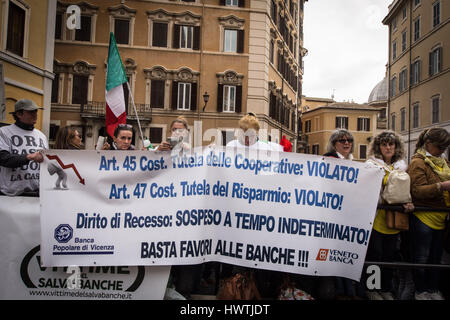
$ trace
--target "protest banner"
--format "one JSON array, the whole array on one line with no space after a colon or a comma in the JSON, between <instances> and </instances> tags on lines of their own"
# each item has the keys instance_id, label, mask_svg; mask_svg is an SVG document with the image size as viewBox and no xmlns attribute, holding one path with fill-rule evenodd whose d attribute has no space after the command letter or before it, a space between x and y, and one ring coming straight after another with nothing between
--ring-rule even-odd
<instances>
[{"instance_id":1,"label":"protest banner","mask_svg":"<svg viewBox=\"0 0 450 320\"><path fill-rule=\"evenodd\" d=\"M87 151L51 150L46 152L41 168L41 201L42 257L44 266L83 265L90 266L113 265L181 265L217 261L249 267L320 276L342 276L359 281L374 218L383 174L380 169L361 163L310 155L228 148L196 148L187 154L141 151ZM48 164L56 160L68 174L67 189L54 188L56 178L47 171Z\"/></svg>"},{"instance_id":2,"label":"protest banner","mask_svg":"<svg viewBox=\"0 0 450 320\"><path fill-rule=\"evenodd\" d=\"M14 197L0 196L0 274L0 299L5 300L15 299L32 300L74 299L91 300L106 299L110 300L155 299L163 299L170 271L170 266L149 267L139 266L95 266L87 267L73 266L53 268L47 268L40 265L41 258L40 247L39 198L25 197Z\"/></svg>"}]
</instances>

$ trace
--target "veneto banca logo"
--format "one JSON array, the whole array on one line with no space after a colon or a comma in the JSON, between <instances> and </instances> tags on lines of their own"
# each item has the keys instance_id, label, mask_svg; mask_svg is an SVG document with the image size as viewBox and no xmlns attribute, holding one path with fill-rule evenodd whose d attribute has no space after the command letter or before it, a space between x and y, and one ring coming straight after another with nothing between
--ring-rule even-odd
<instances>
[{"instance_id":1,"label":"veneto banca logo","mask_svg":"<svg viewBox=\"0 0 450 320\"><path fill-rule=\"evenodd\" d=\"M60 243L66 243L71 239L72 239L73 234L73 230L71 226L67 224L61 224L55 229L54 236L55 240L56 240Z\"/></svg>"}]
</instances>

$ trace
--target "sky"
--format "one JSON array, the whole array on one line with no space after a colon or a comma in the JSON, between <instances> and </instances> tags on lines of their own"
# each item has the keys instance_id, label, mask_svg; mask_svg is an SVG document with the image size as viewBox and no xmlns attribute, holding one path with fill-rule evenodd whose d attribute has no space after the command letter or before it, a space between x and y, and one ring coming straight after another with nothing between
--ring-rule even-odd
<instances>
[{"instance_id":1,"label":"sky","mask_svg":"<svg viewBox=\"0 0 450 320\"><path fill-rule=\"evenodd\" d=\"M334 101L353 101L357 103L366 103L372 90L385 76L388 59L388 27L382 24L382 20L388 14L388 6L393 0L310 0L305 3L304 10L304 47L308 50L308 54L304 58L303 95L308 97L331 98L334 92Z\"/></svg>"}]
</instances>

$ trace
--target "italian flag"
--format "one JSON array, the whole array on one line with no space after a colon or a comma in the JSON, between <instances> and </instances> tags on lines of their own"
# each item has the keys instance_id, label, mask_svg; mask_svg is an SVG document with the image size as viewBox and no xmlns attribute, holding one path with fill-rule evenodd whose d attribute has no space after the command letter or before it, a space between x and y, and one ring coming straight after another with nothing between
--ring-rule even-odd
<instances>
[{"instance_id":1,"label":"italian flag","mask_svg":"<svg viewBox=\"0 0 450 320\"><path fill-rule=\"evenodd\" d=\"M105 93L106 109L106 113L105 117L106 123L106 128L108 133L112 138L115 128L121 123L126 123L126 116L124 92L122 84L127 82L127 78L120 56L113 33L111 31L110 36L107 66L106 91Z\"/></svg>"}]
</instances>

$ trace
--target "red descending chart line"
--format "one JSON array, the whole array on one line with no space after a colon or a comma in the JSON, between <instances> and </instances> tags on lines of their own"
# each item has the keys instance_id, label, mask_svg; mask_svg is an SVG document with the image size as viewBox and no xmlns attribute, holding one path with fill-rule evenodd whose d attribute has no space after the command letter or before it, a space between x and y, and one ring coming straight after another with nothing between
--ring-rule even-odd
<instances>
[{"instance_id":1,"label":"red descending chart line","mask_svg":"<svg viewBox=\"0 0 450 320\"><path fill-rule=\"evenodd\" d=\"M49 160L56 160L63 169L65 169L72 168L79 179L79 182L84 185L85 184L85 180L81 177L78 171L73 163L65 165L59 158L57 155L46 155Z\"/></svg>"}]
</instances>

